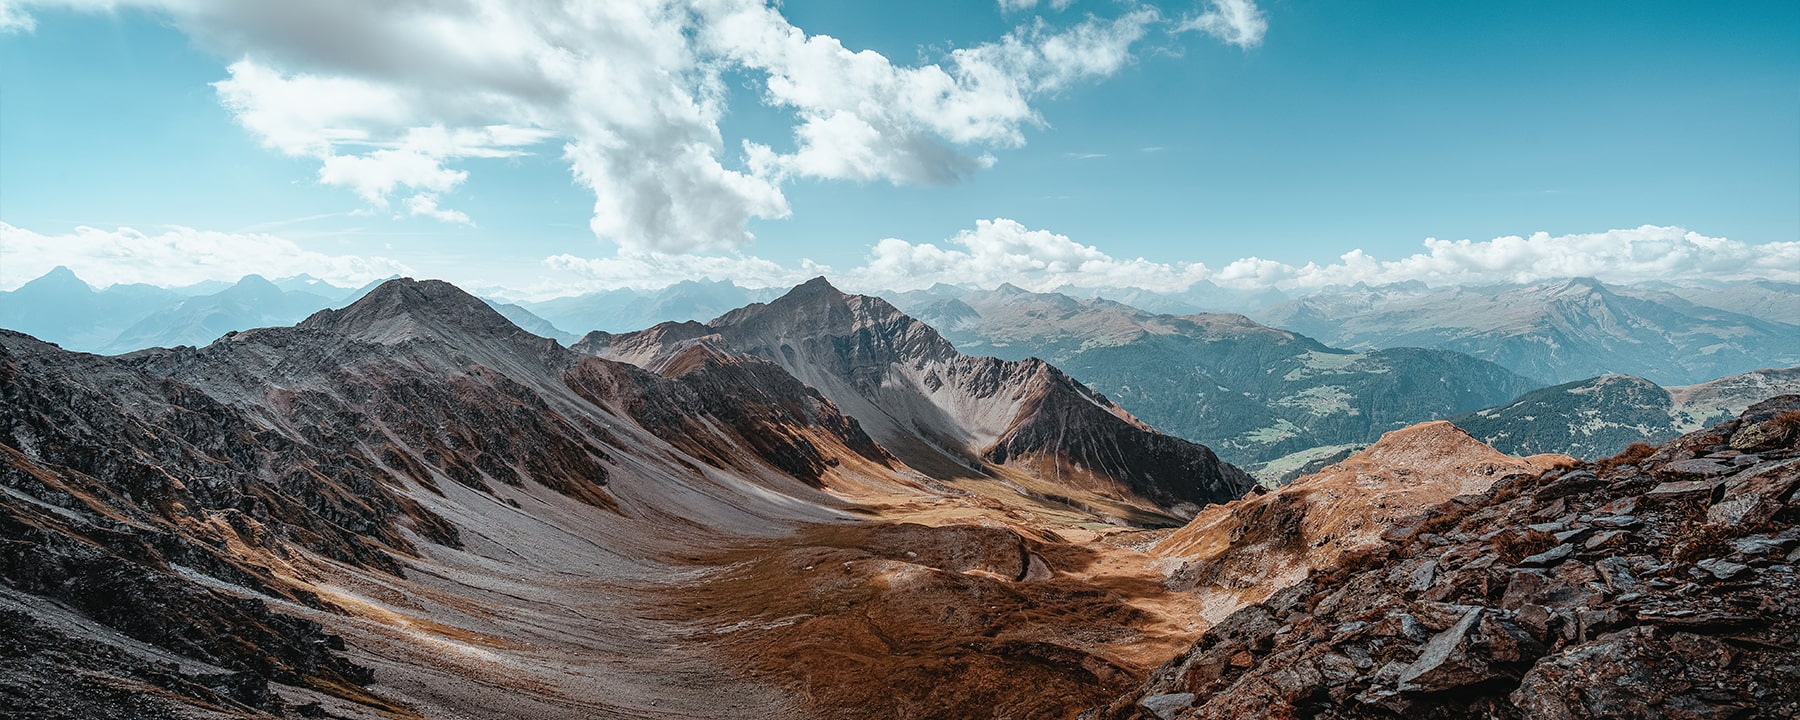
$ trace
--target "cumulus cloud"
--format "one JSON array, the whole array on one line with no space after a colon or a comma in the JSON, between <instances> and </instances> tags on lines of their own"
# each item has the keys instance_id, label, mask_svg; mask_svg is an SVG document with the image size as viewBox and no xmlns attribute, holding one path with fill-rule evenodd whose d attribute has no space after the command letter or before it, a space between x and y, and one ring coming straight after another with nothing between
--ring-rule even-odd
<instances>
[{"instance_id":1,"label":"cumulus cloud","mask_svg":"<svg viewBox=\"0 0 1800 720\"><path fill-rule=\"evenodd\" d=\"M1594 277L1614 284L1658 280L1800 280L1800 242L1776 242L1757 245L1707 236L1678 227L1653 226L1557 236L1539 232L1528 237L1510 236L1483 241L1426 239L1423 252L1383 261L1358 248L1342 254L1336 263L1293 265L1256 257L1241 258L1214 269L1201 262L1154 262L1143 259L1121 259L1047 230L1032 230L1010 219L983 220L949 240L948 247L889 238L876 243L865 264L846 273L846 282L865 289L914 289L938 282L993 287L1004 282L1039 291L1065 287L1094 288L1138 288L1162 292L1181 291L1202 280L1228 287L1251 289L1271 288L1299 291L1364 282L1373 285L1417 281L1432 285L1527 283L1566 277Z\"/></svg>"},{"instance_id":2,"label":"cumulus cloud","mask_svg":"<svg viewBox=\"0 0 1800 720\"><path fill-rule=\"evenodd\" d=\"M176 226L152 235L129 227L109 231L85 226L64 234L46 235L0 222L0 288L11 290L64 264L86 281L99 286L141 282L172 287L212 280L235 281L252 272L275 279L305 273L341 285L352 286L395 275L412 274L408 266L388 258L325 254L304 249L290 241L273 235L212 232Z\"/></svg>"},{"instance_id":3,"label":"cumulus cloud","mask_svg":"<svg viewBox=\"0 0 1800 720\"><path fill-rule=\"evenodd\" d=\"M737 251L751 241L747 223L789 215L783 184L800 177L914 184L953 183L996 162L995 151L1022 145L1027 130L1043 125L1034 105L1042 98L1118 72L1132 61L1132 49L1161 18L1153 8L1129 3L1105 16L1054 23L1035 17L995 40L954 49L940 58L907 65L792 26L771 0L538 0L414 0L409 2L228 0L2 0L0 18L21 28L31 20L19 7L54 5L91 9L137 6L161 12L204 47L235 60L215 87L220 101L244 128L272 151L318 160L320 182L344 188L376 208L433 202L439 213L415 213L461 223L466 216L447 207L480 159L551 151L540 146L556 143L575 180L595 195L590 229L626 252ZM726 79L754 81L759 101L791 114L793 125L784 137L762 137L728 147L721 129L732 95ZM1009 9L1039 5L1008 0Z\"/></svg>"},{"instance_id":4,"label":"cumulus cloud","mask_svg":"<svg viewBox=\"0 0 1800 720\"><path fill-rule=\"evenodd\" d=\"M687 278L729 279L757 287L788 285L824 273L845 288L868 292L920 289L939 282L989 288L1008 283L1033 290L1138 288L1158 292L1181 292L1204 280L1224 287L1301 292L1361 282L1376 285L1418 281L1434 286L1534 282L1580 276L1616 283L1677 280L1737 281L1763 279L1800 282L1800 242L1748 243L1712 237L1677 227L1648 226L1584 234L1509 236L1483 241L1426 239L1423 252L1383 261L1360 249L1343 253L1336 262L1294 265L1256 257L1243 258L1215 267L1196 261L1157 262L1141 258L1121 258L1049 230L1033 229L1009 219L982 220L939 245L888 238L875 243L863 264L840 272L806 261L794 268L756 257L706 257L658 254L589 260L565 255L546 260L551 267L575 273L579 283L535 288L536 296L621 287L659 287Z\"/></svg>"},{"instance_id":5,"label":"cumulus cloud","mask_svg":"<svg viewBox=\"0 0 1800 720\"><path fill-rule=\"evenodd\" d=\"M1177 29L1203 32L1224 42L1248 49L1260 45L1267 30L1267 22L1263 13L1253 0L1210 0L1208 9L1202 13L1184 20Z\"/></svg>"},{"instance_id":6,"label":"cumulus cloud","mask_svg":"<svg viewBox=\"0 0 1800 720\"><path fill-rule=\"evenodd\" d=\"M1527 283L1563 277L1594 277L1607 282L1628 283L1657 280L1763 280L1800 281L1800 242L1774 242L1757 245L1708 236L1679 227L1646 225L1638 228L1555 236L1540 231L1527 237L1507 236L1485 241L1425 239L1425 251L1394 260L1380 260L1359 249L1344 253L1335 264L1294 266L1255 258L1241 259L1220 269L1211 279L1220 284L1253 287L1307 288L1365 282L1374 285L1416 280L1433 286L1506 282Z\"/></svg>"},{"instance_id":7,"label":"cumulus cloud","mask_svg":"<svg viewBox=\"0 0 1800 720\"><path fill-rule=\"evenodd\" d=\"M445 222L473 225L472 220L464 213L455 210L439 208L436 193L420 193L409 197L405 200L404 205L409 215L429 217Z\"/></svg>"},{"instance_id":8,"label":"cumulus cloud","mask_svg":"<svg viewBox=\"0 0 1800 720\"><path fill-rule=\"evenodd\" d=\"M1112 75L1131 61L1130 49L1159 17L1153 9L1138 8L1111 19L1089 18L1069 28L1052 28L1041 20L1016 29L997 41L952 51L943 63L904 68L871 51L854 52L830 36L808 36L789 25L774 7L742 4L708 25L702 39L737 64L766 73L764 103L793 110L798 121L793 134L794 152L780 154L764 144L749 141L744 149L749 165L759 176L889 181L898 184L942 184L956 181L995 162L987 148L1019 146L1024 142L1024 127L1042 123L1031 103L1036 97L1061 91L1077 82Z\"/></svg>"},{"instance_id":9,"label":"cumulus cloud","mask_svg":"<svg viewBox=\"0 0 1800 720\"><path fill-rule=\"evenodd\" d=\"M1032 230L1015 221L1003 218L978 221L975 228L958 233L943 248L931 243L913 244L893 237L877 242L864 265L848 272L844 282L857 288L903 290L927 287L938 282L994 287L1004 281L1039 292L1066 286L1089 288L1137 287L1166 292L1182 291L1204 277L1204 265L1186 263L1168 264L1139 259L1117 259L1094 247L1046 230Z\"/></svg>"},{"instance_id":10,"label":"cumulus cloud","mask_svg":"<svg viewBox=\"0 0 1800 720\"><path fill-rule=\"evenodd\" d=\"M35 21L12 0L0 0L0 34L19 32L28 33L35 29Z\"/></svg>"}]
</instances>

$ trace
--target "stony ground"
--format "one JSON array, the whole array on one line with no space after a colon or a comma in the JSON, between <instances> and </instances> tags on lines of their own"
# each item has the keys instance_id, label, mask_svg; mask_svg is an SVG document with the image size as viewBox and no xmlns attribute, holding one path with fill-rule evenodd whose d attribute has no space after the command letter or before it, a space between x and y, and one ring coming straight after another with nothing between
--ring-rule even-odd
<instances>
[{"instance_id":1,"label":"stony ground","mask_svg":"<svg viewBox=\"0 0 1800 720\"><path fill-rule=\"evenodd\" d=\"M1389 543L1234 613L1153 674L1148 683L1084 718L1610 718L1791 718L1800 715L1800 534L1800 497L1800 396L1785 396L1755 406L1740 418L1681 438L1656 450L1642 445L1610 460L1503 481L1483 495L1459 497L1387 536Z\"/></svg>"}]
</instances>

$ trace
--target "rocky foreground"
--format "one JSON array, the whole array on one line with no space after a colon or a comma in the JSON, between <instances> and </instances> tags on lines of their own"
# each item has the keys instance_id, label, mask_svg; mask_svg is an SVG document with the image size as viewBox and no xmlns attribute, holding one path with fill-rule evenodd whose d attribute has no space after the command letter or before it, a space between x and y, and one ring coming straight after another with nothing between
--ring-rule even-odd
<instances>
[{"instance_id":1,"label":"rocky foreground","mask_svg":"<svg viewBox=\"0 0 1800 720\"><path fill-rule=\"evenodd\" d=\"M1789 718L1800 716L1800 530L1800 396L1783 396L1753 406L1740 417L1654 448L1639 445L1609 460L1499 480L1486 494L1456 497L1383 537L1388 541L1234 613L1207 631L1189 650L1164 664L1138 690L1082 718L1597 718Z\"/></svg>"}]
</instances>

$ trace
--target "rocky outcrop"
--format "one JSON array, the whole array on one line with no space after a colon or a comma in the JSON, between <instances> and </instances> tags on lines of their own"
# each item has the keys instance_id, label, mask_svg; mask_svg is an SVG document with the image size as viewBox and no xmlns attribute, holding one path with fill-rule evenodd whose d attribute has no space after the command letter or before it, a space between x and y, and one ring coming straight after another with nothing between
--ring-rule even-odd
<instances>
[{"instance_id":1,"label":"rocky outcrop","mask_svg":"<svg viewBox=\"0 0 1800 720\"><path fill-rule=\"evenodd\" d=\"M820 277L771 302L747 306L707 323L668 323L627 335L592 333L573 349L671 374L684 369L680 359L702 346L719 355L752 357L774 364L831 400L892 454L913 469L939 480L991 477L1008 469L1043 482L1042 495L1079 491L1123 499L1145 499L1164 506L1209 504L1238 497L1251 486L1247 476L1200 445L1159 434L1104 397L1040 360L1011 361L964 356L930 327L877 298L843 294Z\"/></svg>"},{"instance_id":2,"label":"rocky outcrop","mask_svg":"<svg viewBox=\"0 0 1800 720\"><path fill-rule=\"evenodd\" d=\"M1132 693L1085 718L1393 717L1584 718L1786 718L1800 712L1800 578L1795 577L1800 555L1800 396L1785 396L1751 407L1741 417L1683 437L1662 447L1576 467L1503 479L1480 496L1454 498L1408 526L1393 528L1382 545L1358 553L1226 618Z\"/></svg>"},{"instance_id":3,"label":"rocky outcrop","mask_svg":"<svg viewBox=\"0 0 1800 720\"><path fill-rule=\"evenodd\" d=\"M1434 421L1387 433L1376 444L1318 472L1273 491L1206 509L1192 521L1159 542L1152 552L1180 563L1169 579L1172 586L1206 595L1216 621L1243 604L1260 602L1279 589L1304 579L1309 573L1334 567L1346 556L1367 551L1384 543L1380 534L1394 526L1415 520L1429 509L1454 497L1478 495L1503 478L1536 473L1574 460L1560 456L1513 457L1497 452L1446 421Z\"/></svg>"},{"instance_id":4,"label":"rocky outcrop","mask_svg":"<svg viewBox=\"0 0 1800 720\"><path fill-rule=\"evenodd\" d=\"M457 532L432 513L382 487L380 470L361 458L318 455L186 385L148 376L107 358L72 354L12 332L0 333L0 579L7 591L0 612L7 619L6 686L22 693L11 672L36 677L81 671L100 687L87 695L66 686L11 707L31 707L51 697L75 717L106 708L105 678L134 678L194 702L216 703L243 713L281 709L267 683L346 685L368 682L371 673L334 652L343 646L313 622L270 610L263 600L231 595L210 585L223 584L310 607L328 606L292 577L291 552L298 551L380 571L398 571L390 552L409 552L412 545L398 529L403 522L431 540L455 545ZM40 618L49 600L125 637L216 669L196 674L177 667L150 667L102 643L71 641L61 628ZM62 647L58 655L38 655L32 647Z\"/></svg>"}]
</instances>

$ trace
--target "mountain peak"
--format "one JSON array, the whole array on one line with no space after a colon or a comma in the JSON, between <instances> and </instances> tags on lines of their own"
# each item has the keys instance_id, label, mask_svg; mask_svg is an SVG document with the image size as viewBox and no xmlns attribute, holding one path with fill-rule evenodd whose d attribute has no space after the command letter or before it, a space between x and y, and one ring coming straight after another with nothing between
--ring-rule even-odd
<instances>
[{"instance_id":1,"label":"mountain peak","mask_svg":"<svg viewBox=\"0 0 1800 720\"><path fill-rule=\"evenodd\" d=\"M789 296L830 293L842 296L844 294L832 284L825 276L817 276L797 286L788 293Z\"/></svg>"},{"instance_id":2,"label":"mountain peak","mask_svg":"<svg viewBox=\"0 0 1800 720\"><path fill-rule=\"evenodd\" d=\"M399 278L384 282L350 305L340 310L323 310L300 323L299 327L328 330L374 342L391 343L422 336L452 337L473 335L509 335L523 332L486 303L452 284L439 280L415 280L411 278Z\"/></svg>"},{"instance_id":3,"label":"mountain peak","mask_svg":"<svg viewBox=\"0 0 1800 720\"><path fill-rule=\"evenodd\" d=\"M26 283L19 288L20 291L30 289L40 291L71 292L94 292L94 288L81 279L69 268L63 265L58 265L44 275Z\"/></svg>"}]
</instances>

